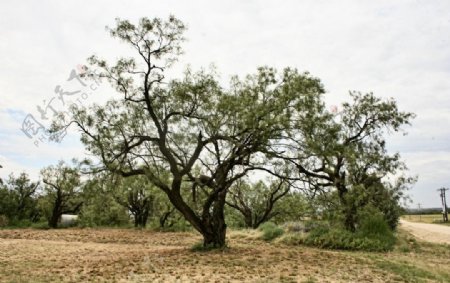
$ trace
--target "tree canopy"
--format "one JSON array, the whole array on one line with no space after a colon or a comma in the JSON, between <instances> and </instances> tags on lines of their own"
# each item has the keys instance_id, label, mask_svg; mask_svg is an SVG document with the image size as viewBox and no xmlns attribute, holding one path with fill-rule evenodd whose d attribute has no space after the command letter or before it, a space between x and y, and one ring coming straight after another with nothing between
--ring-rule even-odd
<instances>
[{"instance_id":1,"label":"tree canopy","mask_svg":"<svg viewBox=\"0 0 450 283\"><path fill-rule=\"evenodd\" d=\"M117 20L115 27L109 29L111 36L124 42L135 51L136 56L118 59L113 65L96 56L89 57L90 71L86 75L98 79L106 79L117 92L117 96L103 105L95 105L85 108L73 108L70 120L60 119L54 129L76 123L82 134L81 139L89 152L97 158L90 164L97 172L108 171L125 177L144 176L151 184L165 193L172 204L203 237L205 246L221 247L225 245L226 226L224 208L229 190L242 178L254 174L269 174L284 184L293 183L311 190L336 188L343 203L350 185L367 176L383 177L403 167L398 155L388 155L382 130L397 131L412 118L412 114L399 111L395 101L384 101L372 95L352 94L353 104L344 104L342 114L338 117L327 111L321 96L326 92L320 80L305 72L290 68L279 71L269 67L259 67L255 73L244 78L233 77L228 87L221 86L215 72L187 70L181 79L166 79L166 72L180 55L185 24L171 15L167 20L142 18L136 25L126 20Z\"/></svg>"}]
</instances>

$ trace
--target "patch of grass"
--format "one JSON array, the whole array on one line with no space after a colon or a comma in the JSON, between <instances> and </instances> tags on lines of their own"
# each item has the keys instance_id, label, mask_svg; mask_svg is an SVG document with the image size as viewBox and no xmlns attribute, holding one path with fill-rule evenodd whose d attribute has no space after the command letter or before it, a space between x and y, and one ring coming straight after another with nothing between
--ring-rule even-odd
<instances>
[{"instance_id":1,"label":"patch of grass","mask_svg":"<svg viewBox=\"0 0 450 283\"><path fill-rule=\"evenodd\" d=\"M304 243L305 238L305 234L304 233L294 232L288 232L290 233L286 233L281 237L279 238L278 242L281 243L288 245L300 245L303 243Z\"/></svg>"},{"instance_id":2,"label":"patch of grass","mask_svg":"<svg viewBox=\"0 0 450 283\"><path fill-rule=\"evenodd\" d=\"M280 236L284 233L284 230L282 228L271 222L265 222L267 223L263 223L258 229L262 232L262 239L264 239L266 241L271 241L276 238Z\"/></svg>"},{"instance_id":3,"label":"patch of grass","mask_svg":"<svg viewBox=\"0 0 450 283\"><path fill-rule=\"evenodd\" d=\"M314 246L324 248L346 250L358 250L380 252L388 251L393 249L395 242L395 237L390 235L377 235L362 233L364 232L354 233L350 232L341 228L325 228L321 227L313 230L305 237L303 243L310 246Z\"/></svg>"},{"instance_id":4,"label":"patch of grass","mask_svg":"<svg viewBox=\"0 0 450 283\"><path fill-rule=\"evenodd\" d=\"M402 279L408 282L428 282L428 280L436 280L442 282L450 282L450 277L448 274L440 273L433 273L429 271L410 264L405 262L397 262L386 260L376 260L375 263L377 267L383 270L388 271L397 275Z\"/></svg>"},{"instance_id":5,"label":"patch of grass","mask_svg":"<svg viewBox=\"0 0 450 283\"><path fill-rule=\"evenodd\" d=\"M397 231L397 239L395 247L395 250L405 253L415 252L419 252L420 250L420 246L416 239L410 234L405 232L405 231L401 230Z\"/></svg>"},{"instance_id":6,"label":"patch of grass","mask_svg":"<svg viewBox=\"0 0 450 283\"><path fill-rule=\"evenodd\" d=\"M402 219L407 220L405 221L424 223L429 223L445 225L450 225L450 222L443 222L443 219L442 214L429 214L425 215L406 215L402 216Z\"/></svg>"}]
</instances>

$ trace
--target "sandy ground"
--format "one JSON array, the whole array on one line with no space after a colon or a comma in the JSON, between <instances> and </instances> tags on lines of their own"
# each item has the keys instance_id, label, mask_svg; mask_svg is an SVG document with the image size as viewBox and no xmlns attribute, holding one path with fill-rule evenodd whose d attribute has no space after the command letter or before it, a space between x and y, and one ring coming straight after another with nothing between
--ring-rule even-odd
<instances>
[{"instance_id":1,"label":"sandy ground","mask_svg":"<svg viewBox=\"0 0 450 283\"><path fill-rule=\"evenodd\" d=\"M433 224L412 222L407 221L402 219L400 221L401 227L409 232L419 239L422 240L434 243L445 244L450 244L450 226L446 226L437 224Z\"/></svg>"}]
</instances>

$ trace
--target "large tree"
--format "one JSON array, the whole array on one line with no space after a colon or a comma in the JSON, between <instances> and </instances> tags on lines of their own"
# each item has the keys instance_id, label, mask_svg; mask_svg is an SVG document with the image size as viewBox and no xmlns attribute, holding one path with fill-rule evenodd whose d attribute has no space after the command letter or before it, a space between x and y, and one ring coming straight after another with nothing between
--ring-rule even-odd
<instances>
[{"instance_id":1,"label":"large tree","mask_svg":"<svg viewBox=\"0 0 450 283\"><path fill-rule=\"evenodd\" d=\"M227 192L234 182L254 170L274 171L274 149L284 147L282 140L288 135L295 123L299 123L318 107L320 96L324 91L320 81L306 73L299 73L295 70L286 69L280 74L270 68L260 68L257 73L242 80L233 77L230 88L221 87L214 74L204 72L194 73L188 70L181 80L165 81L165 72L181 52L180 44L183 40L184 24L171 16L167 21L142 18L136 26L125 20L118 20L114 28L109 29L112 36L123 41L136 51L137 57L122 58L112 65L96 57L89 58L90 69L98 68L98 76L109 81L120 96L103 105L96 105L86 109L74 109L71 123L75 123L82 132L82 141L93 155L97 156L100 162L96 165L98 170L108 170L126 177L138 175L144 175L154 185L166 193L170 201L192 226L203 235L204 245L220 247L225 245L226 227L224 216L224 208ZM195 194L200 194L201 205L192 205L183 197L182 190L188 190Z\"/></svg>"}]
</instances>

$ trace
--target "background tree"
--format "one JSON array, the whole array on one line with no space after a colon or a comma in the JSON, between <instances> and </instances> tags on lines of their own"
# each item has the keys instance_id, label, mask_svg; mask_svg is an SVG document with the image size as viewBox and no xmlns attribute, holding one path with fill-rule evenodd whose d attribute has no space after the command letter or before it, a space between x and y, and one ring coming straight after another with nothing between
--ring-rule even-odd
<instances>
[{"instance_id":1,"label":"background tree","mask_svg":"<svg viewBox=\"0 0 450 283\"><path fill-rule=\"evenodd\" d=\"M116 201L123 206L127 208L129 212L133 215L135 227L146 227L148 218L153 215L155 206L155 188L144 176L134 176L127 178L121 178L115 182L116 187L115 194Z\"/></svg>"},{"instance_id":2,"label":"background tree","mask_svg":"<svg viewBox=\"0 0 450 283\"><path fill-rule=\"evenodd\" d=\"M52 228L57 228L59 220L62 214L72 213L77 213L80 209L83 203L80 197L80 188L81 184L80 175L78 169L69 167L62 161L60 161L57 166L49 166L41 171L42 180L45 185L44 188L46 195L45 197L47 202L46 214L48 219L48 225Z\"/></svg>"},{"instance_id":3,"label":"background tree","mask_svg":"<svg viewBox=\"0 0 450 283\"><path fill-rule=\"evenodd\" d=\"M248 228L258 228L263 223L270 220L279 214L281 210L274 209L277 202L283 197L289 193L290 185L283 180L275 181L267 185L262 181L252 184L246 182L242 180L238 180L230 190L227 202L228 205L241 213L244 219L245 226Z\"/></svg>"},{"instance_id":4,"label":"background tree","mask_svg":"<svg viewBox=\"0 0 450 283\"><path fill-rule=\"evenodd\" d=\"M181 51L180 45L185 26L178 20L171 16L167 21L142 19L135 25L125 20L118 20L116 26L110 30L112 36L124 41L136 51L137 58L121 58L112 66L97 57L90 57L90 64L100 69L99 78L106 78L121 95L121 99L115 99L102 106L95 105L89 109L74 109L71 123L75 123L82 132L82 141L90 152L99 158L98 170L106 169L125 177L143 175L166 194L170 201L192 226L203 235L205 246L221 247L225 245L226 227L224 215L224 209L227 192L234 182L254 170L272 170L273 166L268 161L272 156L273 147L281 147L282 141L289 133L295 121L303 121L313 110L323 91L320 81L307 73L301 74L291 69L286 69L279 75L272 68L260 68L256 75L248 76L245 80L233 79L230 89L226 90L220 86L214 74L187 72L182 80L164 81L164 72L174 61ZM204 196L201 211L195 211L182 195L182 187L194 193L199 192ZM198 175L193 171L194 166L199 167Z\"/></svg>"},{"instance_id":5,"label":"background tree","mask_svg":"<svg viewBox=\"0 0 450 283\"><path fill-rule=\"evenodd\" d=\"M129 224L130 220L130 216L127 208L124 207L117 202L115 196L115 187L109 176L105 176L105 174L95 174L88 180L85 183L82 187L83 191L82 193L83 203L80 213L79 221L80 225L93 227L98 226L125 226Z\"/></svg>"},{"instance_id":6,"label":"background tree","mask_svg":"<svg viewBox=\"0 0 450 283\"><path fill-rule=\"evenodd\" d=\"M39 212L37 208L37 198L39 186L39 182L32 182L27 173L22 173L17 177L10 173L8 180L2 185L0 185L0 213L8 217L11 222L21 221L25 220L35 222L39 219Z\"/></svg>"}]
</instances>

